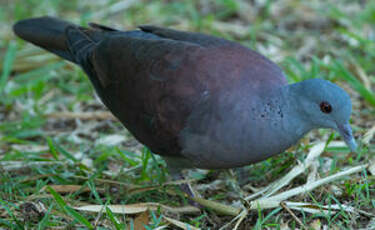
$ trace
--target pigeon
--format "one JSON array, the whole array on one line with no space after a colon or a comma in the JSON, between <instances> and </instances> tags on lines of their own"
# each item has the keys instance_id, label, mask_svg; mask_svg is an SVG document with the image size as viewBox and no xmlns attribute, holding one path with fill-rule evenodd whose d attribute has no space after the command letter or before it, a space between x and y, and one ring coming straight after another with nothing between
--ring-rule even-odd
<instances>
[{"instance_id":1,"label":"pigeon","mask_svg":"<svg viewBox=\"0 0 375 230\"><path fill-rule=\"evenodd\" d=\"M310 130L321 128L330 128L339 132L351 151L355 151L356 145L349 122L352 108L349 95L337 85L325 80L316 78L289 84L282 70L274 63L262 55L238 43L221 38L200 33L186 32L149 25L139 26L136 30L122 31L91 22L88 27L82 27L60 19L47 16L22 20L16 23L13 28L17 36L80 66L88 76L102 102L134 136L137 140L146 146L155 154L162 155L173 175L186 168L223 169L239 167L258 162L281 153L298 142Z\"/></svg>"}]
</instances>

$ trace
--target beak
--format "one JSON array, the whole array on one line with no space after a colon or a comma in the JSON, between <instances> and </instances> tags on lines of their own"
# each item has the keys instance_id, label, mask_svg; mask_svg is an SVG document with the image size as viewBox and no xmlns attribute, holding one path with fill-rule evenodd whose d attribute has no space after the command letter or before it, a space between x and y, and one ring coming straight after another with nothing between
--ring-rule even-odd
<instances>
[{"instance_id":1,"label":"beak","mask_svg":"<svg viewBox=\"0 0 375 230\"><path fill-rule=\"evenodd\" d=\"M357 145L354 138L352 134L352 130L350 124L348 123L346 123L342 125L341 124L337 124L337 130L338 130L340 134L343 138L345 142L352 152L355 152L357 147Z\"/></svg>"}]
</instances>

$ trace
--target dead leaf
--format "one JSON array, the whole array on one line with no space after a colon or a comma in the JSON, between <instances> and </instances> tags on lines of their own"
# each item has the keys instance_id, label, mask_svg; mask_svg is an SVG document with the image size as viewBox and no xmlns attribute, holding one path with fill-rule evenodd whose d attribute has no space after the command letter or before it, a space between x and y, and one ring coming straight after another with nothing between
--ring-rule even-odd
<instances>
[{"instance_id":1,"label":"dead leaf","mask_svg":"<svg viewBox=\"0 0 375 230\"><path fill-rule=\"evenodd\" d=\"M179 213L183 214L192 213L200 213L200 209L197 208L193 206L177 207L172 207L164 205L158 203L154 203L148 202L150 203L142 203L123 205L109 205L105 206L108 207L113 213L120 214L136 214L144 212L148 210L156 210L159 208L166 211L174 213ZM82 211L95 212L100 212L101 209L102 211L103 205L85 205L87 206L75 207L74 208L74 209Z\"/></svg>"},{"instance_id":2,"label":"dead leaf","mask_svg":"<svg viewBox=\"0 0 375 230\"><path fill-rule=\"evenodd\" d=\"M135 214L144 212L150 209L143 203L138 203L140 204L120 205L109 205L105 206L108 207L113 213L118 214ZM101 211L103 207L103 205L85 205L87 206L75 207L74 208L74 209L82 211L95 212L97 212L96 213Z\"/></svg>"},{"instance_id":3,"label":"dead leaf","mask_svg":"<svg viewBox=\"0 0 375 230\"><path fill-rule=\"evenodd\" d=\"M78 191L83 192L91 192L91 189L85 186L75 185L49 185L49 187L53 188L56 192L61 193L73 193ZM95 189L99 192L104 192L104 189L102 188L97 188ZM46 187L43 187L42 191L46 189Z\"/></svg>"},{"instance_id":4,"label":"dead leaf","mask_svg":"<svg viewBox=\"0 0 375 230\"><path fill-rule=\"evenodd\" d=\"M149 213L147 212L143 212L135 218L134 223L134 229L145 230L147 229L143 226L150 224L149 223Z\"/></svg>"}]
</instances>

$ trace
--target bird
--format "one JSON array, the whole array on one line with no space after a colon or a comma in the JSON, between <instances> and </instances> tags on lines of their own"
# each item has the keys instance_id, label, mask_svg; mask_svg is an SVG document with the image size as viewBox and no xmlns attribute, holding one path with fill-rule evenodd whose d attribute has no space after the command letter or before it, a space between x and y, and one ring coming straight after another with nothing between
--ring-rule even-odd
<instances>
[{"instance_id":1,"label":"bird","mask_svg":"<svg viewBox=\"0 0 375 230\"><path fill-rule=\"evenodd\" d=\"M201 33L182 31L150 25L143 25L133 30L123 31L90 22L86 28L54 17L44 16L21 20L14 24L13 29L17 36L29 42L80 66L89 78L102 102L134 137L154 153L163 157L171 174L178 175L181 170L187 168L216 169L227 169L250 165L281 153L298 142L305 134L314 129L329 128L338 131L351 151L356 151L356 144L349 121L352 107L349 95L340 86L323 79L315 78L289 84L283 71L272 61L253 50L233 41Z\"/></svg>"}]
</instances>

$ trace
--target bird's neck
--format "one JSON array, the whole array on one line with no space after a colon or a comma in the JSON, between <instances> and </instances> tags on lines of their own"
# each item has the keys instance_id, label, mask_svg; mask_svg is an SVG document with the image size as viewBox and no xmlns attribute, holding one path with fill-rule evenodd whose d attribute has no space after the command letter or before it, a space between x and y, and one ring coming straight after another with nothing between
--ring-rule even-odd
<instances>
[{"instance_id":1,"label":"bird's neck","mask_svg":"<svg viewBox=\"0 0 375 230\"><path fill-rule=\"evenodd\" d=\"M281 88L278 92L278 97L283 98L283 103L282 107L285 112L285 119L283 119L283 129L289 134L290 138L298 140L304 135L311 130L316 128L304 118L304 112L301 106L299 93L302 89L302 85L299 83L295 83L293 84L287 85Z\"/></svg>"}]
</instances>

